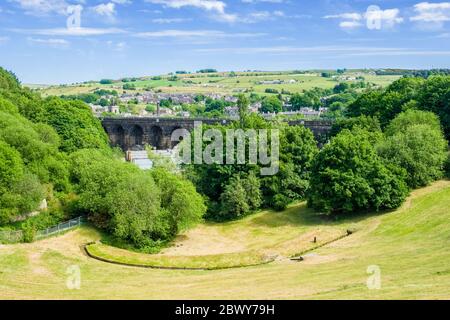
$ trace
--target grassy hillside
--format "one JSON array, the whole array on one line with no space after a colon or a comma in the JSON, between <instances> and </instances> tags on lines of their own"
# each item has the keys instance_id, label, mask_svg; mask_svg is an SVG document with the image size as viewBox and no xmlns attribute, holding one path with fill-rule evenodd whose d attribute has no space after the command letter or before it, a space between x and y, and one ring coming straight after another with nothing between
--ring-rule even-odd
<instances>
[{"instance_id":1,"label":"grassy hillside","mask_svg":"<svg viewBox=\"0 0 450 320\"><path fill-rule=\"evenodd\" d=\"M317 299L321 298L338 299L422 299L427 298L450 299L450 232L450 181L440 181L429 187L415 191L401 209L388 213L346 218L341 221L327 221L313 217L310 212L301 205L281 214L266 212L247 219L222 226L208 225L192 231L179 238L175 247L169 249L163 254L184 256L226 252L219 248L225 241L229 241L232 250L237 252L251 248L258 250L271 246L281 253L284 245L316 228L346 229L350 226L358 231L352 235L307 254L303 262L293 262L288 259L281 259L263 266L213 271L194 271L156 270L115 265L95 260L86 256L81 248L84 243L97 240L101 237L96 230L86 227L63 236L34 243L0 247L0 298L6 299L65 298L72 299L85 298L92 299L113 298L162 299L217 299L221 298L236 299ZM66 288L67 268L73 265L79 266L81 271L81 290L70 290ZM369 290L366 285L368 277L367 268L374 265L381 269L381 290ZM206 248L192 246L198 241L202 242ZM307 235L305 242L311 241Z\"/></svg>"},{"instance_id":2,"label":"grassy hillside","mask_svg":"<svg viewBox=\"0 0 450 320\"><path fill-rule=\"evenodd\" d=\"M317 87L325 89L332 88L337 84L345 81L337 79L325 78L318 72L314 72L303 74L297 74L290 72L240 72L231 77L229 73L205 74L185 74L177 75L178 80L174 81L169 81L169 76L163 76L159 79L154 80L150 77L146 77L135 79L138 81L128 83L135 85L137 90L132 92L142 92L146 89L160 90L167 93L206 93L233 94L247 89L259 94L264 94L267 88L282 90L283 89L292 93L299 93ZM121 92L123 84L120 80L110 84L101 84L97 82L63 86L48 86L40 90L44 96L59 95L70 95L93 92L99 89L114 89ZM399 76L380 76L374 75L358 70L350 70L341 77L351 77L363 76L366 81L384 87L401 77ZM272 81L275 80L281 80L287 82L282 84L258 84L262 81ZM296 80L296 83L287 83L291 80Z\"/></svg>"}]
</instances>

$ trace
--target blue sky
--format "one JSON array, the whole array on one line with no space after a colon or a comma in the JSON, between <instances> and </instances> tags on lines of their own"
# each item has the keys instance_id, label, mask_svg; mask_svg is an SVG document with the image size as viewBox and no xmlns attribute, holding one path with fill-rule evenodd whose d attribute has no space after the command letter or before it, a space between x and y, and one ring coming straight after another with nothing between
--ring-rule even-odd
<instances>
[{"instance_id":1,"label":"blue sky","mask_svg":"<svg viewBox=\"0 0 450 320\"><path fill-rule=\"evenodd\" d=\"M330 68L379 68L388 67L411 68L450 68L450 2L427 2L404 0L375 1L371 0L140 0L5 0L0 2L0 65L15 72L26 83L68 83L105 78L151 75L181 70L193 71L203 68L215 68L221 70L280 70Z\"/></svg>"}]
</instances>

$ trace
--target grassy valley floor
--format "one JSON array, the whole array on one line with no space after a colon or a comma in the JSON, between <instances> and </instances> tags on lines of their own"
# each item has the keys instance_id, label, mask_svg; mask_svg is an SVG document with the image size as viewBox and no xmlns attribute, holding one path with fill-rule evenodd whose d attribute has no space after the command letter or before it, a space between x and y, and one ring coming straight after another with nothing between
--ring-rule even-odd
<instances>
[{"instance_id":1,"label":"grassy valley floor","mask_svg":"<svg viewBox=\"0 0 450 320\"><path fill-rule=\"evenodd\" d=\"M183 270L164 270L122 266L99 261L88 257L82 247L87 243L100 240L101 236L94 228L85 227L58 237L29 244L11 245L0 245L0 299L291 299L450 299L450 181L439 181L429 187L415 191L401 209L389 213L350 217L336 221L319 218L302 204L297 205L282 213L263 212L239 221L221 225L205 224L179 237L173 247L167 249L159 255L149 257L170 266L180 260L185 267L200 259L206 266L216 263L225 257L234 264L242 264L234 256L249 258L250 253L276 257L275 261L261 266L209 271ZM355 230L354 234L304 254L305 260L301 262L293 262L288 257L312 248L316 245L311 241L316 236L319 244L340 235L348 229ZM367 272L369 266L378 266L381 272L381 290L368 290L366 283L370 276ZM66 282L71 280L73 265L81 271L81 289L69 290ZM121 259L129 253L114 252L113 257Z\"/></svg>"}]
</instances>

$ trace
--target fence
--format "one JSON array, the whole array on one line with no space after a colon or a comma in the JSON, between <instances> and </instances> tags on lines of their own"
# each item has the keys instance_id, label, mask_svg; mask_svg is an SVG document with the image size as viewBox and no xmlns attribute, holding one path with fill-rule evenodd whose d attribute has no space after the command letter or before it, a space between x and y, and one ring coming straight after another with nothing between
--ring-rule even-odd
<instances>
[{"instance_id":1,"label":"fence","mask_svg":"<svg viewBox=\"0 0 450 320\"><path fill-rule=\"evenodd\" d=\"M66 231L77 227L81 226L84 221L83 217L79 217L69 221L61 223L56 226L48 228L44 230L40 230L35 233L34 239L37 240L49 237ZM22 230L17 231L0 231L0 243L18 243L22 241L24 235Z\"/></svg>"}]
</instances>

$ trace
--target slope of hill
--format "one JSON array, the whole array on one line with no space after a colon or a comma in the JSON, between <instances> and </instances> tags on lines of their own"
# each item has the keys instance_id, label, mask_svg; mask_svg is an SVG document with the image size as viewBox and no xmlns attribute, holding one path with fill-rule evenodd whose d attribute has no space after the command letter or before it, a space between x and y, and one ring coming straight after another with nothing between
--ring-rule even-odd
<instances>
[{"instance_id":1,"label":"slope of hill","mask_svg":"<svg viewBox=\"0 0 450 320\"><path fill-rule=\"evenodd\" d=\"M321 298L338 299L426 299L450 299L450 233L450 181L439 181L428 187L415 191L401 209L389 213L347 218L331 224L342 226L352 225L358 231L351 236L333 243L307 254L303 262L295 262L285 259L261 266L215 271L188 271L158 270L121 266L98 261L86 256L82 249L82 245L101 238L96 230L86 227L63 236L34 243L0 247L0 299L28 298L79 299L131 298L138 299L241 299L317 299ZM281 215L282 219L277 219L277 223L271 223L273 213L260 213L255 220L245 220L221 227L208 226L211 230L198 229L186 234L187 238L178 243L184 246L169 250L172 255L190 251L189 237L201 238L202 233L211 240L212 232L224 236L235 237L228 232L240 229L242 233L252 230L252 236L245 236L242 240L254 248L259 231L266 244L273 241L287 230L292 235L298 227L299 236L309 227L314 226L318 221L301 218L309 213L301 207ZM367 283L373 269L380 272L380 289L368 290ZM66 284L73 280L74 273L79 267L81 286L79 290L69 290Z\"/></svg>"},{"instance_id":2,"label":"slope of hill","mask_svg":"<svg viewBox=\"0 0 450 320\"><path fill-rule=\"evenodd\" d=\"M256 72L247 72L231 73L227 72L206 74L180 74L175 77L171 75L166 75L154 77L145 77L132 79L112 80L107 83L93 82L56 86L44 86L32 85L45 96L75 95L85 93L91 93L99 89L112 89L122 92L125 84L132 85L136 90L124 90L130 93L136 93L148 90L160 91L166 93L181 93L204 94L213 93L227 95L235 94L241 92L252 92L257 94L264 95L266 89L275 89L280 92L284 91L294 93L298 93L315 88L330 89L340 82L357 82L357 78L384 88L402 76L396 75L376 75L371 72L360 70L349 70L344 74L333 77L322 77L320 72Z\"/></svg>"}]
</instances>

